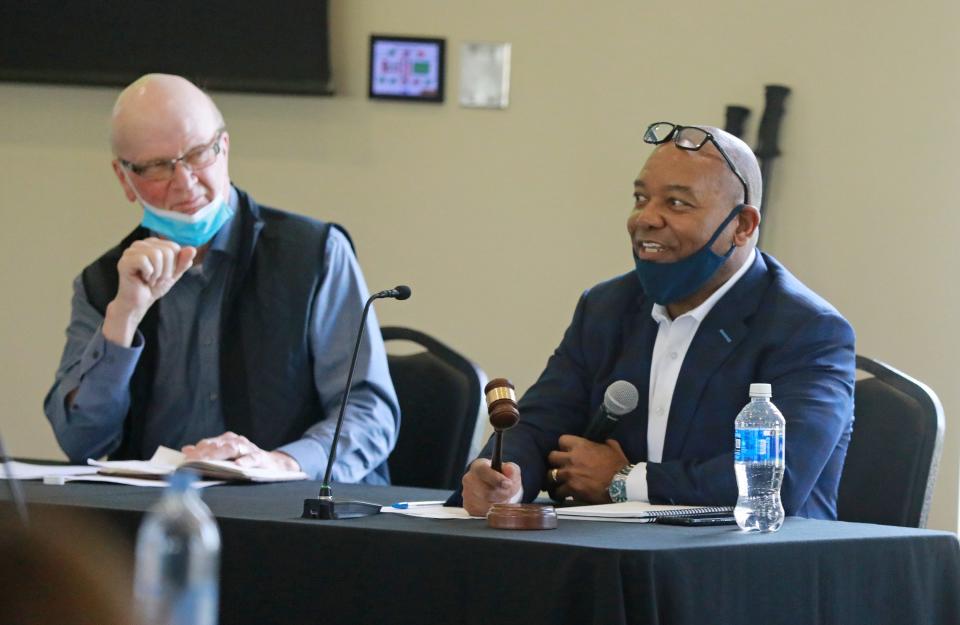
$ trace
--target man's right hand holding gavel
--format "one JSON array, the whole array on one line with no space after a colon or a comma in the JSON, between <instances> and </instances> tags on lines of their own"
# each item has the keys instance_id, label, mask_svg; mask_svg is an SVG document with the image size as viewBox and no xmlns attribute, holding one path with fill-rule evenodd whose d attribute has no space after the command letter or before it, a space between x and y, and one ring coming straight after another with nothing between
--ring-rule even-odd
<instances>
[{"instance_id":1,"label":"man's right hand holding gavel","mask_svg":"<svg viewBox=\"0 0 960 625\"><path fill-rule=\"evenodd\" d=\"M611 439L603 443L597 443L578 436L564 435L559 438L558 448L548 455L548 479L560 497L572 497L577 501L594 504L610 503L608 488L615 473L629 462L617 441ZM474 461L462 480L464 508L473 516L484 516L492 504L520 502L522 489L521 470L517 464L508 462L502 465L503 473L493 470L490 460L481 458Z\"/></svg>"},{"instance_id":2,"label":"man's right hand holding gavel","mask_svg":"<svg viewBox=\"0 0 960 625\"><path fill-rule=\"evenodd\" d=\"M463 489L463 506L471 516L484 516L492 504L519 501L522 487L520 467L516 463L508 462L502 464L502 473L492 469L490 459L481 458L474 461L462 479Z\"/></svg>"}]
</instances>

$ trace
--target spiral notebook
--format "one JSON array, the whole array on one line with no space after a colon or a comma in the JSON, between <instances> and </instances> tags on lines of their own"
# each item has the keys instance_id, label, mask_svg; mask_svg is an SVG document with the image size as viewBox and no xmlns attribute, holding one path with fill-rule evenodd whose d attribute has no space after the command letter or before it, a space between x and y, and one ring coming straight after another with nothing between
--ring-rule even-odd
<instances>
[{"instance_id":1,"label":"spiral notebook","mask_svg":"<svg viewBox=\"0 0 960 625\"><path fill-rule=\"evenodd\" d=\"M582 520L635 522L652 522L659 517L676 517L732 514L733 506L695 506L651 504L646 502L629 501L620 503L566 507L558 507L556 511L559 518Z\"/></svg>"}]
</instances>

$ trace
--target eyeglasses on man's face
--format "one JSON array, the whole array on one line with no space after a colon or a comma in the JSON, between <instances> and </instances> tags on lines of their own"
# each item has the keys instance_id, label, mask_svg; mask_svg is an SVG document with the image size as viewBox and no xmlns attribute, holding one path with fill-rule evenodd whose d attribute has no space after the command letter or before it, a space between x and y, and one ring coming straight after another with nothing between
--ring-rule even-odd
<instances>
[{"instance_id":1,"label":"eyeglasses on man's face","mask_svg":"<svg viewBox=\"0 0 960 625\"><path fill-rule=\"evenodd\" d=\"M173 177L178 162L192 171L199 171L213 164L222 150L220 140L226 128L220 128L210 142L193 148L179 157L170 159L158 159L142 163L135 163L122 159L118 159L123 167L140 177L152 181L161 181L168 180Z\"/></svg>"},{"instance_id":2,"label":"eyeglasses on man's face","mask_svg":"<svg viewBox=\"0 0 960 625\"><path fill-rule=\"evenodd\" d=\"M644 142L657 145L672 140L678 148L686 150L695 151L699 150L708 142L712 143L724 159L730 169L742 184L744 193L744 204L750 203L747 183L732 161L711 133L699 127L679 125L667 122L658 122L650 125L644 133Z\"/></svg>"}]
</instances>

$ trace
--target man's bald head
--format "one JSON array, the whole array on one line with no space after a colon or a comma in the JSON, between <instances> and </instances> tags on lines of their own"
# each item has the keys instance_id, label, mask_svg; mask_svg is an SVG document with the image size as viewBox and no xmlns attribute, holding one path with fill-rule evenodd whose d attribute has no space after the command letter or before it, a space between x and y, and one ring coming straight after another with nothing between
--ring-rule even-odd
<instances>
[{"instance_id":1,"label":"man's bald head","mask_svg":"<svg viewBox=\"0 0 960 625\"><path fill-rule=\"evenodd\" d=\"M229 134L225 131L223 117L209 96L183 77L163 74L149 74L140 78L123 90L117 99L112 113L110 138L114 156L112 167L127 199L157 208L190 214L220 197L225 199L230 193L229 166ZM146 165L160 165L154 169L159 175L143 175Z\"/></svg>"},{"instance_id":2,"label":"man's bald head","mask_svg":"<svg viewBox=\"0 0 960 625\"><path fill-rule=\"evenodd\" d=\"M189 81L181 77L167 74L148 74L136 80L122 91L115 103L111 120L110 140L114 155L132 159L137 157L129 153L159 136L168 136L172 133L179 133L185 136L209 136L224 124L223 117L211 98Z\"/></svg>"},{"instance_id":3,"label":"man's bald head","mask_svg":"<svg viewBox=\"0 0 960 625\"><path fill-rule=\"evenodd\" d=\"M716 260L720 265L698 285L686 285L693 293L680 296L666 292L656 295L674 317L698 306L750 258L756 244L760 214L758 207L762 199L761 175L758 163L749 147L739 139L717 128L701 126L691 127L710 133L714 140L700 143L705 137L696 132L669 136L670 127L652 127L652 134L661 141L646 161L634 183L635 204L627 223L635 255L645 268L670 265L702 253L709 262ZM749 200L749 205L738 207L745 201L745 192ZM743 184L732 169L743 177ZM699 144L699 149L688 149Z\"/></svg>"},{"instance_id":4,"label":"man's bald head","mask_svg":"<svg viewBox=\"0 0 960 625\"><path fill-rule=\"evenodd\" d=\"M696 126L711 133L746 181L751 205L758 209L761 208L763 191L760 167L753 150L741 139L719 128L707 126ZM735 180L737 187L742 188L739 182Z\"/></svg>"}]
</instances>

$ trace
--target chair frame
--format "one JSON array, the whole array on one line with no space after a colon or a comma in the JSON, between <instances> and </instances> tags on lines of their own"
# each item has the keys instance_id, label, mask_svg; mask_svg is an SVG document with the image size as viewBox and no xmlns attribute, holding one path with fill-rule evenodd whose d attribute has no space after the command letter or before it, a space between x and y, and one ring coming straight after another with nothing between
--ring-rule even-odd
<instances>
[{"instance_id":1,"label":"chair frame","mask_svg":"<svg viewBox=\"0 0 960 625\"><path fill-rule=\"evenodd\" d=\"M469 395L472 399L470 406L471 414L478 415L473 424L470 438L459 443L461 447L456 450L455 465L465 470L479 428L479 417L483 402L482 388L486 375L476 364L436 339L420 331L409 328L396 326L383 326L381 332L384 342L395 340L409 341L422 347L428 352L433 354L450 366L466 376L469 382ZM454 476L448 476L449 488L453 489L457 488L462 472Z\"/></svg>"},{"instance_id":2,"label":"chair frame","mask_svg":"<svg viewBox=\"0 0 960 625\"><path fill-rule=\"evenodd\" d=\"M917 401L926 412L936 414L936 434L931 441L923 441L922 456L931 458L926 467L926 486L922 495L922 501L915 500L908 503L911 511L919 508L919 516L911 512L909 522L915 527L926 527L930 507L942 452L945 426L945 420L943 406L936 393L926 384L883 362L857 354L856 359L856 369L867 373L884 383ZM856 421L853 435L856 436Z\"/></svg>"}]
</instances>

